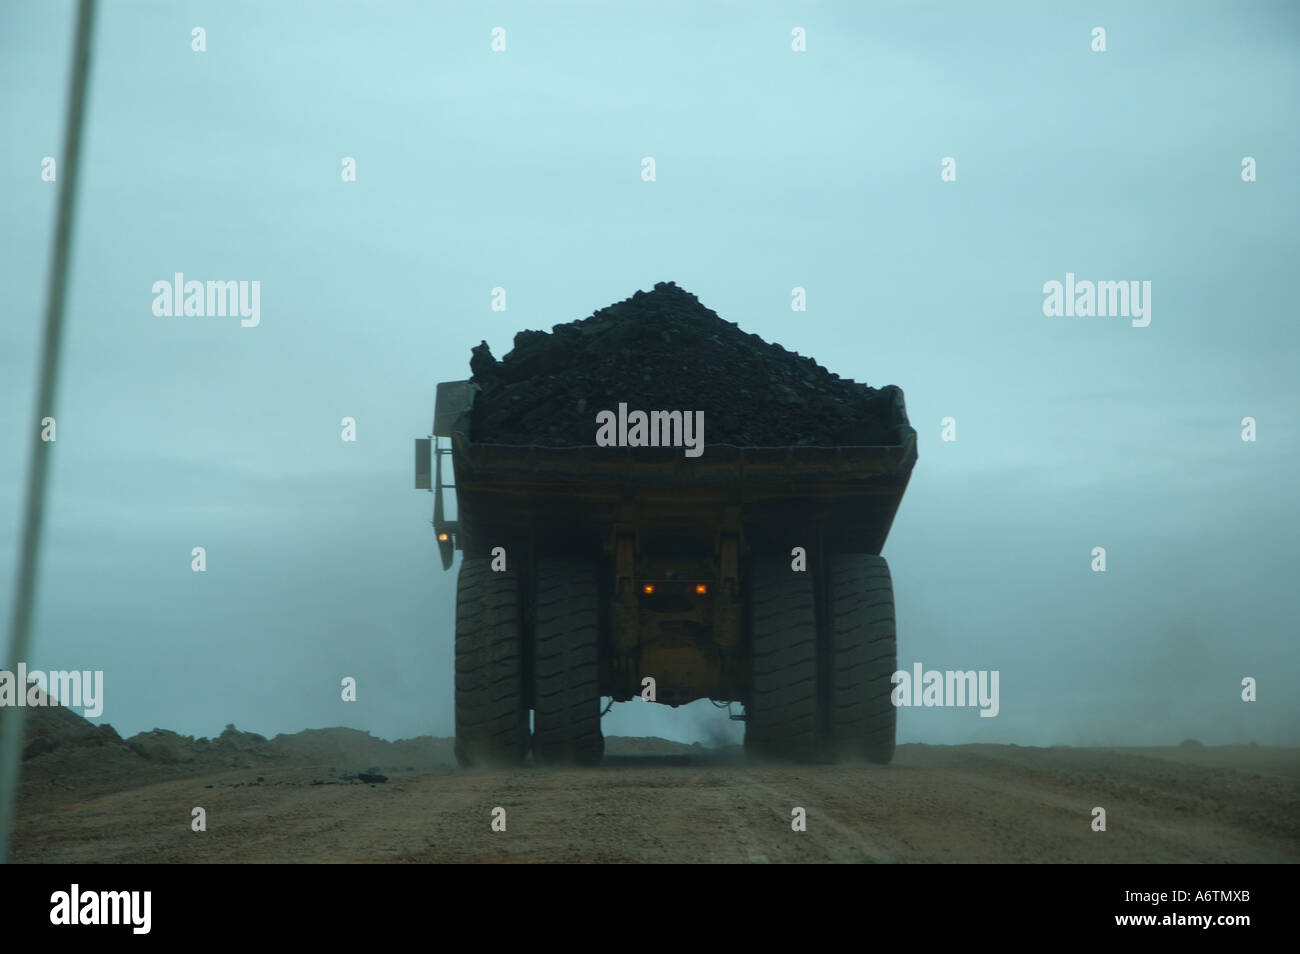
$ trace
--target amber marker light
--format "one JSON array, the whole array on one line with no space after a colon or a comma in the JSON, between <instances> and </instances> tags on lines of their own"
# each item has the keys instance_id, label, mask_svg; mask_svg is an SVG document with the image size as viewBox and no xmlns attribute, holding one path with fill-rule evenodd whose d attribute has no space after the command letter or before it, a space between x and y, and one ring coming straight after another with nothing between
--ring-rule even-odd
<instances>
[{"instance_id":1,"label":"amber marker light","mask_svg":"<svg viewBox=\"0 0 1300 954\"><path fill-rule=\"evenodd\" d=\"M643 593L646 595L651 595L655 592L655 588L653 584L643 584Z\"/></svg>"},{"instance_id":2,"label":"amber marker light","mask_svg":"<svg viewBox=\"0 0 1300 954\"><path fill-rule=\"evenodd\" d=\"M698 595L706 595L708 591L707 585L702 583L695 585L694 592Z\"/></svg>"},{"instance_id":3,"label":"amber marker light","mask_svg":"<svg viewBox=\"0 0 1300 954\"><path fill-rule=\"evenodd\" d=\"M449 534L445 532L442 532L437 535L439 542L446 542L449 538Z\"/></svg>"}]
</instances>

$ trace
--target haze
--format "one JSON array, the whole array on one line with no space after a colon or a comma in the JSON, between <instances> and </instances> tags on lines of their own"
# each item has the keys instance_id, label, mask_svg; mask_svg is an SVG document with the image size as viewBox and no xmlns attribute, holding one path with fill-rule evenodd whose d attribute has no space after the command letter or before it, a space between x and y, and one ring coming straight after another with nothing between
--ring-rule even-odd
<instances>
[{"instance_id":1,"label":"haze","mask_svg":"<svg viewBox=\"0 0 1300 954\"><path fill-rule=\"evenodd\" d=\"M1297 743L1300 719L1296 540L1300 339L1289 284L1296 260L1300 10L1285 3L1100 5L1081 13L1024 6L681 4L107 4L98 16L32 668L104 670L104 720L126 735L157 726L210 737L228 723L265 734L344 724L388 738L451 734L454 574L441 571L430 525L432 496L412 490L412 438L429 434L435 382L468 377L469 348L485 338L500 357L518 329L549 329L664 280L675 280L727 319L854 379L904 388L921 455L886 548L897 590L901 668L1000 670L1001 710L903 709L899 742L1044 744ZM9 452L0 456L0 579L8 622L33 401L56 188L41 178L42 157L60 155L74 5L30 1L0 5L0 282L0 383ZM178 272L197 280L260 280L261 321L155 318L151 285ZM1078 279L1151 281L1151 321L1045 317L1043 283ZM605 733L710 741L739 738L739 725L705 702L678 710L632 702L606 716ZM342 677L358 679L358 702L340 700ZM207 548L207 572L190 571L194 546ZM1241 701L1243 678L1258 679L1258 702ZM1093 26L1107 29L1107 52L1091 51ZM807 312L791 312L793 288L807 289ZM507 311L490 310L493 287L507 289ZM806 29L807 52L791 51L792 28ZM1258 182L1241 181L1245 156L1257 160ZM356 419L357 441L340 440L342 418ZM956 159L957 181L940 181L943 158ZM207 52L191 51L192 28L205 29ZM343 157L356 159L356 182L341 181ZM506 51L490 50L495 26L506 28ZM1090 569L1096 547L1106 547L1107 572ZM1257 421L1257 441L1242 441L1244 417ZM645 156L655 158L657 181L641 180Z\"/></svg>"}]
</instances>

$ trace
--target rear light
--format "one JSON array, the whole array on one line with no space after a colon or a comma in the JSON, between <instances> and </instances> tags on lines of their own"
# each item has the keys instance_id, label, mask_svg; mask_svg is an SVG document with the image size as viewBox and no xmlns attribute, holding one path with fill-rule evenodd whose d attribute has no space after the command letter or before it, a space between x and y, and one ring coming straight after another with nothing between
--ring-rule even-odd
<instances>
[{"instance_id":1,"label":"rear light","mask_svg":"<svg viewBox=\"0 0 1300 954\"><path fill-rule=\"evenodd\" d=\"M708 591L707 584L700 583L695 585L694 590L695 594L700 595L706 595Z\"/></svg>"},{"instance_id":2,"label":"rear light","mask_svg":"<svg viewBox=\"0 0 1300 954\"><path fill-rule=\"evenodd\" d=\"M655 586L652 584L644 584L642 589L645 595L652 595L655 591Z\"/></svg>"}]
</instances>

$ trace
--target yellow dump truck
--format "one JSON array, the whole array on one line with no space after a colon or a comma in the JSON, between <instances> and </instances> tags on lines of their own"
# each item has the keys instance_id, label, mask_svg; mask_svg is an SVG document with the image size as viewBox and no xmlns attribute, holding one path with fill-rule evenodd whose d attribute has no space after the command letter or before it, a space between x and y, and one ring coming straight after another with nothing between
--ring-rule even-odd
<instances>
[{"instance_id":1,"label":"yellow dump truck","mask_svg":"<svg viewBox=\"0 0 1300 954\"><path fill-rule=\"evenodd\" d=\"M528 756L552 764L594 764L603 756L602 698L625 702L636 696L673 706L700 699L742 704L746 751L757 755L803 761L860 758L887 763L894 750L896 711L890 699L897 657L891 574L881 552L918 454L900 388L891 387L890 444L878 446L741 447L709 444L697 458L671 447L509 446L474 442L469 434L476 384L460 381L438 384L432 436L416 440L416 487L435 493L433 524L444 570L460 550L455 642L456 757L465 766L517 763Z\"/></svg>"}]
</instances>

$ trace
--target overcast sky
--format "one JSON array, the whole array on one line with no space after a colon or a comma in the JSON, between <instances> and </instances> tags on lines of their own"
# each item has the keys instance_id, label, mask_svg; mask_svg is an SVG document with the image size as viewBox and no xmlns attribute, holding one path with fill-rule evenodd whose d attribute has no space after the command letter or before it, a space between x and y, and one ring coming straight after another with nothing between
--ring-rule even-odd
<instances>
[{"instance_id":1,"label":"overcast sky","mask_svg":"<svg viewBox=\"0 0 1300 954\"><path fill-rule=\"evenodd\" d=\"M501 357L518 329L544 329L672 279L727 319L856 380L903 387L921 456L885 550L895 577L902 667L1000 670L1000 711L903 709L899 741L1082 744L1297 742L1300 735L1298 321L1291 291L1297 256L1300 7L1287 3L1061 5L664 3L108 3L97 19L32 668L104 670L104 720L126 735L158 726L208 736L230 723L265 734L344 724L389 738L452 733L454 574L441 571L429 522L433 497L412 488L412 438L429 433L436 382L468 377L469 348L484 337ZM41 179L43 157L61 157L73 3L0 2L0 384L8 452L0 456L0 600L9 619L33 399L57 186ZM194 280L259 280L261 321L155 318L152 285L179 272ZM1043 284L1080 280L1151 281L1151 321L1045 317ZM614 707L604 731L710 741L740 729L706 702L677 710L635 702ZM358 679L358 702L340 701L341 677ZM206 547L207 572L191 572L192 547ZM1258 678L1258 702L1240 700L1246 676ZM807 289L807 312L791 312L793 287ZM339 439L346 416L357 419L357 442ZM356 182L341 181L342 158L356 158ZM495 286L507 289L507 311L490 310ZM1242 441L1242 418L1257 420L1257 441ZM1106 547L1107 572L1090 569L1096 546ZM1245 156L1257 160L1257 182L1242 182ZM506 51L492 52L492 28L505 28ZM207 52L192 51L192 28L204 28ZM956 159L956 181L941 181L943 158ZM807 51L791 50L793 28L806 30ZM955 418L957 441L940 440L945 417Z\"/></svg>"}]
</instances>

